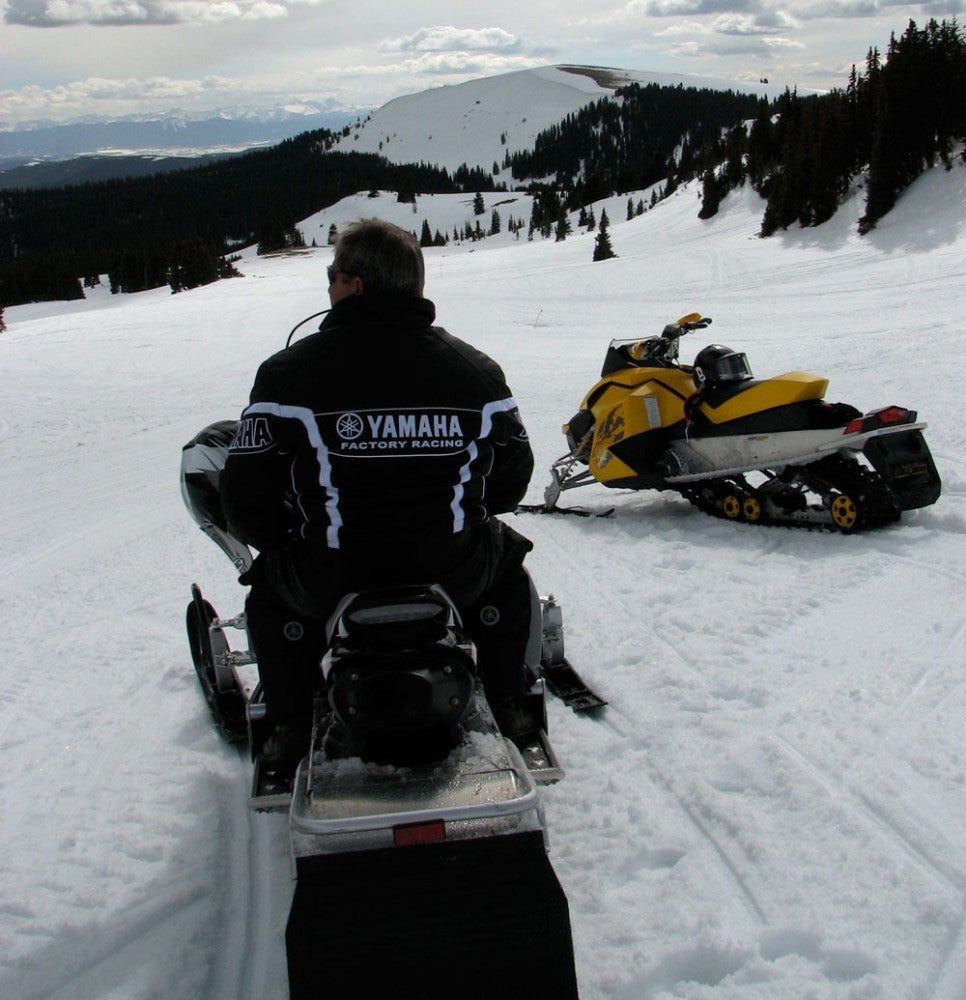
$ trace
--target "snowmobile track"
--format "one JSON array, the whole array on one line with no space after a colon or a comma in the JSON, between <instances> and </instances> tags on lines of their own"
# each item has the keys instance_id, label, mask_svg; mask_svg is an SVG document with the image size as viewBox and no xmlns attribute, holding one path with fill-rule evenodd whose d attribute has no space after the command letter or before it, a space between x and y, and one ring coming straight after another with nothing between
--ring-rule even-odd
<instances>
[{"instance_id":1,"label":"snowmobile track","mask_svg":"<svg viewBox=\"0 0 966 1000\"><path fill-rule=\"evenodd\" d=\"M810 489L821 497L821 507L813 505L808 511L775 513L768 505L765 490L750 485L743 476L708 479L680 488L681 495L701 511L715 518L766 527L799 528L855 534L870 531L896 523L900 516L888 488L877 474L853 460L833 455L803 467L802 474ZM843 514L837 514L837 504L842 504ZM755 514L745 514L750 508ZM765 486L774 482L774 476Z\"/></svg>"}]
</instances>

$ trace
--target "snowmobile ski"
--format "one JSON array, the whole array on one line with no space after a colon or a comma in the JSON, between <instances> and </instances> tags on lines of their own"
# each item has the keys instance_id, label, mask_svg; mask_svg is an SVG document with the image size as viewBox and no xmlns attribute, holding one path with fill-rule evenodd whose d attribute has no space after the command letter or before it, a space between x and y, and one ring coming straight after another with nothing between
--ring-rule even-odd
<instances>
[{"instance_id":1,"label":"snowmobile ski","mask_svg":"<svg viewBox=\"0 0 966 1000\"><path fill-rule=\"evenodd\" d=\"M568 660L565 659L561 662L543 664L543 674L550 692L576 713L584 713L605 707L608 703L587 684Z\"/></svg>"},{"instance_id":2,"label":"snowmobile ski","mask_svg":"<svg viewBox=\"0 0 966 1000\"><path fill-rule=\"evenodd\" d=\"M608 702L591 688L565 655L562 616L562 610L552 593L540 599L542 624L541 673L549 691L577 714L603 708Z\"/></svg>"},{"instance_id":3,"label":"snowmobile ski","mask_svg":"<svg viewBox=\"0 0 966 1000\"><path fill-rule=\"evenodd\" d=\"M578 507L565 508L552 504L545 503L543 504L522 504L517 506L516 511L524 513L571 515L573 516L586 517L608 518L614 514L615 508L611 507L603 511L593 511Z\"/></svg>"},{"instance_id":4,"label":"snowmobile ski","mask_svg":"<svg viewBox=\"0 0 966 1000\"><path fill-rule=\"evenodd\" d=\"M218 619L213 607L203 596L197 584L192 584L191 591L192 598L186 609L186 625L192 659L204 696L219 730L228 742L239 742L248 738L247 705L246 694L233 667L233 660L241 659L240 655L231 651L222 626L226 624Z\"/></svg>"}]
</instances>

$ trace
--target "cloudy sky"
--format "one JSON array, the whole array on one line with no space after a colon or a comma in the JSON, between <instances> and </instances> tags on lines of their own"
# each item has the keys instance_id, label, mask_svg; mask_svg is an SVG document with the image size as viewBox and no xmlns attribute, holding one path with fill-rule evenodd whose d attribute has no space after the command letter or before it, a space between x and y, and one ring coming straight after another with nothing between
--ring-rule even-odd
<instances>
[{"instance_id":1,"label":"cloudy sky","mask_svg":"<svg viewBox=\"0 0 966 1000\"><path fill-rule=\"evenodd\" d=\"M938 0L926 4L887 0L496 0L473 4L449 0L49 0L0 0L0 123L127 114L181 108L194 111L236 106L307 102L342 108L374 108L397 96L467 79L553 63L579 63L638 70L777 82L808 88L843 87L852 63L862 65L870 45L885 49L891 31L901 34L911 18L918 23L961 15L966 0Z\"/></svg>"}]
</instances>

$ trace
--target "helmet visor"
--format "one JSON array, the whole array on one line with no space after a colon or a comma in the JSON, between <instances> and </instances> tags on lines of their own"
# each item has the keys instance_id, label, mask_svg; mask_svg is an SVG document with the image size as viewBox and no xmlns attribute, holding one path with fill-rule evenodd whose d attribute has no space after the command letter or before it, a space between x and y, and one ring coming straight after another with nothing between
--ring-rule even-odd
<instances>
[{"instance_id":1,"label":"helmet visor","mask_svg":"<svg viewBox=\"0 0 966 1000\"><path fill-rule=\"evenodd\" d=\"M752 377L752 372L745 353L732 353L717 360L715 364L717 376L720 381L733 381L744 380Z\"/></svg>"}]
</instances>

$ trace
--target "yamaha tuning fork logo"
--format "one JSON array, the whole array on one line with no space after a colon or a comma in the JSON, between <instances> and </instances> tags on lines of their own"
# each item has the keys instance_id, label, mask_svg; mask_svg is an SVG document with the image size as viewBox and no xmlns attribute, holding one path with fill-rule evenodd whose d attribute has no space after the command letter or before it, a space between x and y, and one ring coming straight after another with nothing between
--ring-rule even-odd
<instances>
[{"instance_id":1,"label":"yamaha tuning fork logo","mask_svg":"<svg viewBox=\"0 0 966 1000\"><path fill-rule=\"evenodd\" d=\"M462 451L469 442L463 423L472 415L472 411L455 411L447 409L400 410L347 411L329 415L337 438L336 452L347 456L372 457L390 454L400 456L423 455L430 451L439 454L453 454Z\"/></svg>"},{"instance_id":2,"label":"yamaha tuning fork logo","mask_svg":"<svg viewBox=\"0 0 966 1000\"><path fill-rule=\"evenodd\" d=\"M365 427L362 419L357 413L351 412L347 412L342 414L338 419L336 425L336 429L340 438L345 441L353 441L358 439L364 432Z\"/></svg>"}]
</instances>

